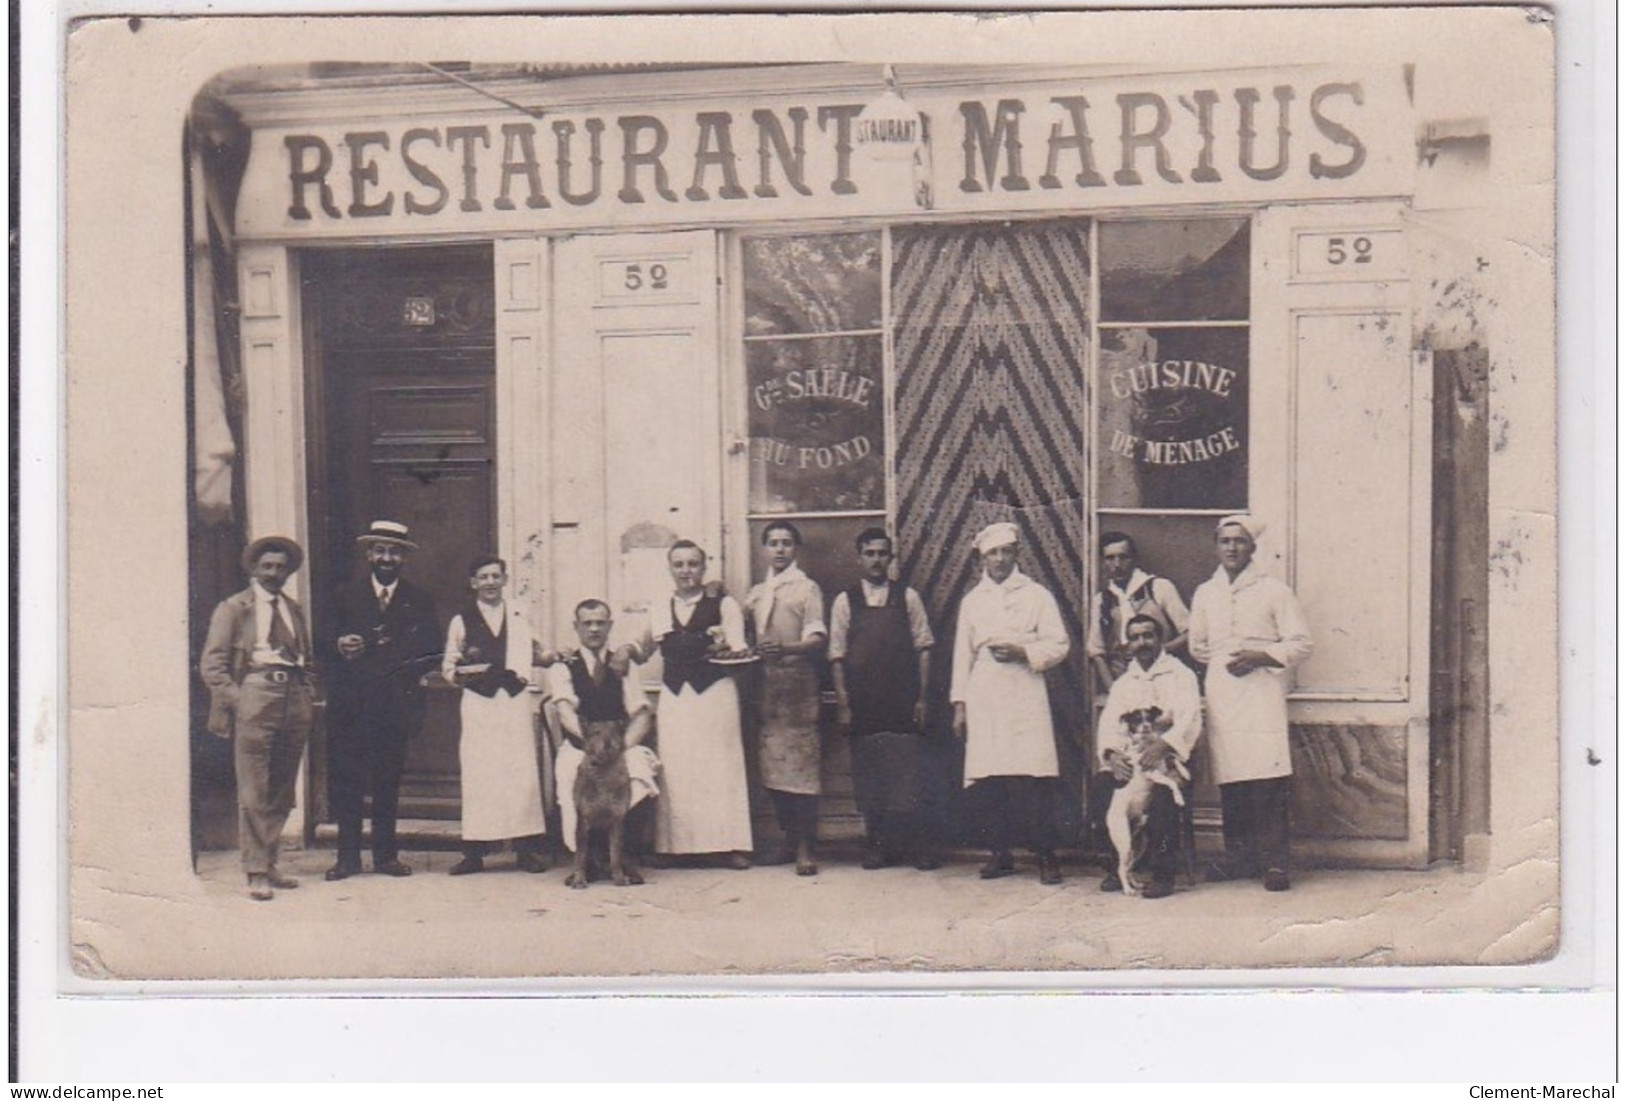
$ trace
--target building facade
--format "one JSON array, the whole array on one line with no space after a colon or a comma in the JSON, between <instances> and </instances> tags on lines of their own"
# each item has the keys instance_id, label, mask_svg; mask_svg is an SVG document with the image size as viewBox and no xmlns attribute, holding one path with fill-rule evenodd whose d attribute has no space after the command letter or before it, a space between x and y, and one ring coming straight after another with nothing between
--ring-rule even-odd
<instances>
[{"instance_id":1,"label":"building facade","mask_svg":"<svg viewBox=\"0 0 1625 1101\"><path fill-rule=\"evenodd\" d=\"M471 555L493 548L511 562L512 590L545 634L564 643L579 598L607 597L624 638L669 588L663 551L677 537L713 551L713 573L737 594L762 576L756 549L765 523L790 517L807 537L802 562L830 597L857 578L852 536L874 524L896 533L900 574L924 596L944 655L959 599L976 575L970 537L987 522L1014 519L1024 532L1024 568L1058 596L1075 649L1049 685L1076 797L1092 742L1085 641L1101 531L1132 533L1145 569L1174 581L1186 599L1213 570L1213 521L1243 509L1269 522L1258 561L1297 590L1317 638L1292 694L1296 829L1308 856L1344 865L1412 866L1474 856L1489 829L1487 365L1492 324L1475 315L1486 262L1456 230L1483 215L1492 173L1489 125L1413 65L1311 65L1217 70L831 65L657 69L437 66L234 71L205 92L247 137L230 219L241 376L240 475L248 531L292 533L312 551L302 582L322 631L321 593L360 568L352 540L376 516L407 522L424 548L411 567L451 615ZM456 815L455 694L444 692L412 754L409 798L421 816ZM853 830L841 740L828 738L826 833ZM312 745L305 830L324 821L324 744ZM933 689L933 725L946 730L946 658ZM1215 791L1202 785L1197 825L1217 824Z\"/></svg>"}]
</instances>

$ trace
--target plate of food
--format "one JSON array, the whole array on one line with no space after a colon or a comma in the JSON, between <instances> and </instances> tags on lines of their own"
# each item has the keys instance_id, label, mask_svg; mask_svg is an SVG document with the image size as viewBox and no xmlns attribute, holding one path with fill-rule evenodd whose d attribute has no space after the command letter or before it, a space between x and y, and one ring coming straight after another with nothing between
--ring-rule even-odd
<instances>
[{"instance_id":1,"label":"plate of food","mask_svg":"<svg viewBox=\"0 0 1625 1101\"><path fill-rule=\"evenodd\" d=\"M741 666L755 663L761 660L760 655L749 649L730 651L722 651L711 655L709 659L711 664L722 666Z\"/></svg>"}]
</instances>

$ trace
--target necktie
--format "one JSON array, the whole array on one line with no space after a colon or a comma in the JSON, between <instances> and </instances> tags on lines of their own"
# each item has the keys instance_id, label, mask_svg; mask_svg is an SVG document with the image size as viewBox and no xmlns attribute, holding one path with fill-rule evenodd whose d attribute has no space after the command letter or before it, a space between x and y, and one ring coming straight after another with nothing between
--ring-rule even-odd
<instances>
[{"instance_id":1,"label":"necktie","mask_svg":"<svg viewBox=\"0 0 1625 1101\"><path fill-rule=\"evenodd\" d=\"M593 666L590 675L592 682L596 687L602 687L605 677L605 662L601 657Z\"/></svg>"},{"instance_id":2,"label":"necktie","mask_svg":"<svg viewBox=\"0 0 1625 1101\"><path fill-rule=\"evenodd\" d=\"M298 664L299 659L297 643L282 614L280 596L274 594L271 599L271 623L268 635L268 647L278 653L291 664Z\"/></svg>"},{"instance_id":3,"label":"necktie","mask_svg":"<svg viewBox=\"0 0 1625 1101\"><path fill-rule=\"evenodd\" d=\"M390 589L384 589L379 592L378 599L378 608L380 615L387 611L390 601Z\"/></svg>"}]
</instances>

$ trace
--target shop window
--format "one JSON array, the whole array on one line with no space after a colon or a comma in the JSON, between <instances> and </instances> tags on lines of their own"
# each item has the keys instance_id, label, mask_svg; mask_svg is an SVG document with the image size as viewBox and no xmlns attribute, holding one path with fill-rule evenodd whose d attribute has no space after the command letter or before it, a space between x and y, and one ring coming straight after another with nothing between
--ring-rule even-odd
<instances>
[{"instance_id":1,"label":"shop window","mask_svg":"<svg viewBox=\"0 0 1625 1101\"><path fill-rule=\"evenodd\" d=\"M1211 518L1248 507L1250 355L1250 221L1236 218L1101 221L1096 232L1100 277L1095 400L1096 531L1123 531L1136 537L1143 567L1175 581L1188 600L1195 585L1213 572Z\"/></svg>"},{"instance_id":2,"label":"shop window","mask_svg":"<svg viewBox=\"0 0 1625 1101\"><path fill-rule=\"evenodd\" d=\"M881 232L864 232L748 238L742 241L743 326L750 444L748 506L754 547L767 519L791 516L805 537L802 565L827 588L848 581L854 567L849 537L870 524L884 524L887 505L887 445Z\"/></svg>"}]
</instances>

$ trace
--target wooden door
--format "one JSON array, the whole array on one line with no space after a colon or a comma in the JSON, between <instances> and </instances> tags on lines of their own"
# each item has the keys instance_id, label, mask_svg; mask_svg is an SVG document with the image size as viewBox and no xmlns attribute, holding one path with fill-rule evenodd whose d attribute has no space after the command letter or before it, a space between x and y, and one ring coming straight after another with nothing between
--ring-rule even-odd
<instances>
[{"instance_id":1,"label":"wooden door","mask_svg":"<svg viewBox=\"0 0 1625 1101\"><path fill-rule=\"evenodd\" d=\"M314 372L311 489L315 630L324 632L324 594L367 571L355 539L376 518L406 523L420 548L409 560L404 575L432 592L442 630L467 595L466 568L472 556L495 548L495 482L494 285L491 252L485 247L368 250L307 257L303 292ZM401 818L458 818L459 812L457 692L438 684L432 688L425 728L411 741L402 787ZM314 782L319 821L328 819L324 776ZM325 765L324 745L312 754L313 768Z\"/></svg>"},{"instance_id":2,"label":"wooden door","mask_svg":"<svg viewBox=\"0 0 1625 1101\"><path fill-rule=\"evenodd\" d=\"M588 595L607 599L616 615L616 637L628 638L643 628L647 606L671 592L664 551L677 538L693 538L711 553L713 578L723 574L722 474L724 462L720 411L716 239L710 231L575 238L558 243L553 264L558 295L554 404L552 581L555 637L568 639L573 605Z\"/></svg>"}]
</instances>

